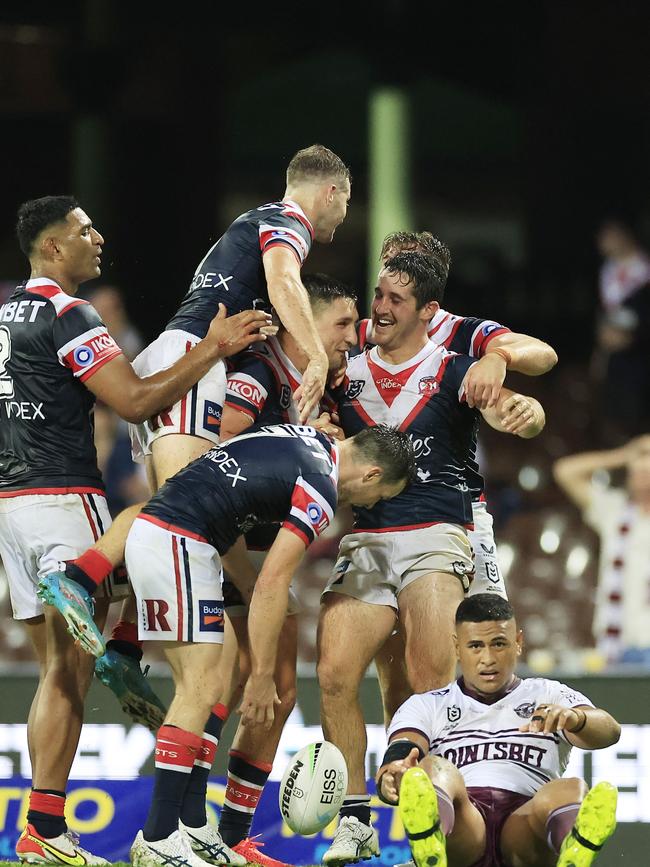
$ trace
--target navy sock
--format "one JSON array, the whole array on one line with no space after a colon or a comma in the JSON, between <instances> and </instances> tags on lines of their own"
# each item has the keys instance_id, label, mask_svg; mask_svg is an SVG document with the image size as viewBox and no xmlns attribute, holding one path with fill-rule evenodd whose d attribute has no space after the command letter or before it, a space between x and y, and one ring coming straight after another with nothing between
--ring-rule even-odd
<instances>
[{"instance_id":1,"label":"navy sock","mask_svg":"<svg viewBox=\"0 0 650 867\"><path fill-rule=\"evenodd\" d=\"M370 826L370 795L351 795L345 797L339 814L341 818L353 816L366 825Z\"/></svg>"},{"instance_id":2,"label":"navy sock","mask_svg":"<svg viewBox=\"0 0 650 867\"><path fill-rule=\"evenodd\" d=\"M27 822L33 826L39 835L45 838L54 838L66 832L67 826L64 816L64 808L66 795L63 791L43 789L32 789L30 795Z\"/></svg>"},{"instance_id":3,"label":"navy sock","mask_svg":"<svg viewBox=\"0 0 650 867\"><path fill-rule=\"evenodd\" d=\"M227 708L218 703L212 710L205 727L200 753L195 760L183 801L180 816L182 822L189 827L196 828L203 827L207 822L206 806L207 786L209 777L223 726L228 714Z\"/></svg>"},{"instance_id":4,"label":"navy sock","mask_svg":"<svg viewBox=\"0 0 650 867\"><path fill-rule=\"evenodd\" d=\"M224 841L231 847L248 837L256 808L264 786L272 768L272 764L256 761L235 750L231 750L229 757L227 786L225 799L220 818L219 829Z\"/></svg>"},{"instance_id":5,"label":"navy sock","mask_svg":"<svg viewBox=\"0 0 650 867\"><path fill-rule=\"evenodd\" d=\"M154 790L150 810L143 832L144 840L151 842L167 838L178 829L181 807L195 759L200 750L202 739L192 733L170 725L164 725L159 729L156 741Z\"/></svg>"}]
</instances>

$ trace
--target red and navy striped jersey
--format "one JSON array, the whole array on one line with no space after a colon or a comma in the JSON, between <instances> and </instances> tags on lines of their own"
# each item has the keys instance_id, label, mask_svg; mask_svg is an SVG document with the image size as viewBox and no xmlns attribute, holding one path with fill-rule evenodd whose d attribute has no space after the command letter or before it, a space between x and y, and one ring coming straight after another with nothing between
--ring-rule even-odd
<instances>
[{"instance_id":1,"label":"red and navy striped jersey","mask_svg":"<svg viewBox=\"0 0 650 867\"><path fill-rule=\"evenodd\" d=\"M397 497L379 503L371 509L355 509L355 530L360 531L378 531L408 529L445 522L468 526L472 524L472 507L466 472L468 457L474 435L477 415L466 405L461 387L465 374L474 361L469 357L451 353L429 341L418 354L402 364L394 365L381 360L376 347L351 359L347 368L345 397L339 403L339 415L346 436L351 436L366 427L382 423L395 426L409 434L414 448L417 465L416 480Z\"/></svg>"},{"instance_id":2,"label":"red and navy striped jersey","mask_svg":"<svg viewBox=\"0 0 650 867\"><path fill-rule=\"evenodd\" d=\"M14 492L59 493L67 491L103 491L103 485L98 468L94 443L92 415L94 396L83 384L106 363L122 353L91 304L67 294L53 280L37 278L21 284L0 308L0 497Z\"/></svg>"},{"instance_id":3,"label":"red and navy striped jersey","mask_svg":"<svg viewBox=\"0 0 650 867\"><path fill-rule=\"evenodd\" d=\"M499 335L510 333L510 329L492 320L459 316L440 309L430 321L428 328L429 338L437 345L442 346L450 351L480 359L484 355L491 340ZM473 501L481 499L484 494L484 481L479 469L476 457L478 425L476 425L475 432L467 463L466 477ZM367 318L360 323L359 342L362 349L372 347L372 322ZM477 421L479 415L476 410Z\"/></svg>"},{"instance_id":4,"label":"red and navy striped jersey","mask_svg":"<svg viewBox=\"0 0 650 867\"><path fill-rule=\"evenodd\" d=\"M207 253L197 268L189 289L177 312L167 325L167 329L181 329L203 338L207 332L210 322L217 313L219 303L224 303L230 316L248 309L265 309L269 307L269 299L262 259L264 253L278 245L292 249L301 267L309 253L313 240L313 229L307 217L297 204L287 200L264 205L240 215Z\"/></svg>"},{"instance_id":5,"label":"red and navy striped jersey","mask_svg":"<svg viewBox=\"0 0 650 867\"><path fill-rule=\"evenodd\" d=\"M299 536L306 547L329 526L337 506L338 448L328 437L308 426L274 425L241 434L212 449L170 479L143 509L143 515L154 522L210 543L221 555L230 549L238 537L256 526L277 523Z\"/></svg>"}]
</instances>

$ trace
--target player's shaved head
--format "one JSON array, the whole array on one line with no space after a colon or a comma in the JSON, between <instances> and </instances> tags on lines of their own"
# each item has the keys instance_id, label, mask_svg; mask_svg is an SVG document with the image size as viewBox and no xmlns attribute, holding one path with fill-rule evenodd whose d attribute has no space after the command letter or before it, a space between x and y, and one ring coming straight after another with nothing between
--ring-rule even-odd
<instances>
[{"instance_id":1,"label":"player's shaved head","mask_svg":"<svg viewBox=\"0 0 650 867\"><path fill-rule=\"evenodd\" d=\"M324 181L330 179L344 180L351 181L351 174L349 169L335 153L323 145L315 144L297 152L291 160L288 166L286 175L287 187L294 187L309 181Z\"/></svg>"},{"instance_id":2,"label":"player's shaved head","mask_svg":"<svg viewBox=\"0 0 650 867\"><path fill-rule=\"evenodd\" d=\"M16 231L20 247L23 253L29 258L33 255L35 242L43 230L58 223L65 221L69 213L81 206L73 196L47 196L24 202L18 210Z\"/></svg>"},{"instance_id":3,"label":"player's shaved head","mask_svg":"<svg viewBox=\"0 0 650 867\"><path fill-rule=\"evenodd\" d=\"M468 597L460 603L456 612L455 619L456 624L463 623L481 623L487 621L494 621L501 622L513 620L515 616L513 608L508 600L494 593L482 593Z\"/></svg>"}]
</instances>

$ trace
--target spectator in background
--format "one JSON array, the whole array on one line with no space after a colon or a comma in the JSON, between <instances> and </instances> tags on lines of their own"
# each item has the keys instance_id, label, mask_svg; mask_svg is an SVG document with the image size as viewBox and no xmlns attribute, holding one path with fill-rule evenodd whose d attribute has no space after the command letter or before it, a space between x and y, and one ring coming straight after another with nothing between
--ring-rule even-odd
<instances>
[{"instance_id":1,"label":"spectator in background","mask_svg":"<svg viewBox=\"0 0 650 867\"><path fill-rule=\"evenodd\" d=\"M103 285L95 288L87 294L87 298L97 311L104 322L109 332L127 358L132 361L145 346L145 342L138 330L129 319L121 290L111 285Z\"/></svg>"},{"instance_id":2,"label":"spectator in background","mask_svg":"<svg viewBox=\"0 0 650 867\"><path fill-rule=\"evenodd\" d=\"M604 259L600 272L599 289L601 312L597 326L595 351L592 361L592 377L604 386L604 393L599 394L598 403L602 413L602 434L606 445L619 445L631 436L639 435L650 426L650 359L645 342L650 324L650 258L640 245L632 231L622 222L610 220L601 225L596 237L597 247Z\"/></svg>"},{"instance_id":3,"label":"spectator in background","mask_svg":"<svg viewBox=\"0 0 650 867\"><path fill-rule=\"evenodd\" d=\"M609 662L637 663L650 667L650 435L644 435L617 449L566 456L555 463L554 474L557 483L582 512L584 521L596 531L600 538L600 560L594 624L594 634L599 649ZM594 478L596 471L610 471L625 467L627 475L625 488L607 487Z\"/></svg>"},{"instance_id":4,"label":"spectator in background","mask_svg":"<svg viewBox=\"0 0 650 867\"><path fill-rule=\"evenodd\" d=\"M109 408L98 402L95 409L95 443L98 455L98 464L105 480L107 501L111 515L115 516L129 505L149 499L150 494L142 468L133 463L127 424ZM133 360L145 345L143 338L129 318L121 290L114 285L101 285L86 293L88 299L99 313L112 337L129 360Z\"/></svg>"}]
</instances>

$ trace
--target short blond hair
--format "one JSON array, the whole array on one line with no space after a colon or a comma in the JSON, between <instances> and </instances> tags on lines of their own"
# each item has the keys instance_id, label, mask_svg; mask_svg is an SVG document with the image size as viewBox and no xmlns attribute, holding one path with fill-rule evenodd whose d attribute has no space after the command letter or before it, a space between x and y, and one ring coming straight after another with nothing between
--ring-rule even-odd
<instances>
[{"instance_id":1,"label":"short blond hair","mask_svg":"<svg viewBox=\"0 0 650 867\"><path fill-rule=\"evenodd\" d=\"M297 152L292 158L288 166L286 176L287 186L293 186L308 180L322 180L333 178L350 181L351 177L350 170L336 154L325 146L318 144L314 144Z\"/></svg>"}]
</instances>

